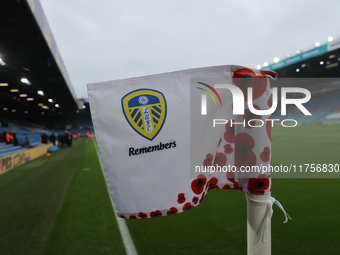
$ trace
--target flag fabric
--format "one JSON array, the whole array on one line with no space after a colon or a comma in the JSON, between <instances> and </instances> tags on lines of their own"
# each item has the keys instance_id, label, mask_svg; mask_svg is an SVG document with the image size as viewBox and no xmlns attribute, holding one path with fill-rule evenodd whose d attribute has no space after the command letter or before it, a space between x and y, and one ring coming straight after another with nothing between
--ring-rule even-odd
<instances>
[{"instance_id":1,"label":"flag fabric","mask_svg":"<svg viewBox=\"0 0 340 255\"><path fill-rule=\"evenodd\" d=\"M175 214L188 210L200 204L208 191L212 189L242 190L256 195L271 194L271 174L269 170L250 172L245 170L255 166L259 169L271 163L271 125L270 116L254 115L248 108L247 87L252 87L253 107L258 110L265 110L271 108L270 83L268 77L275 78L277 73L269 71L255 70L239 66L217 66L179 71L141 77L88 84L89 102L100 156L108 189L118 216L129 219L149 218ZM226 80L240 89L244 96L244 115L233 115L233 98L229 90L214 89L214 85L203 82L206 78ZM205 91L213 97L206 99L207 116L201 116L200 100ZM218 125L211 131L213 120L222 118L229 121L222 125ZM211 166L226 167L221 171L204 171ZM190 85L193 80L197 86L193 89ZM199 116L192 116L195 111Z\"/></svg>"}]
</instances>

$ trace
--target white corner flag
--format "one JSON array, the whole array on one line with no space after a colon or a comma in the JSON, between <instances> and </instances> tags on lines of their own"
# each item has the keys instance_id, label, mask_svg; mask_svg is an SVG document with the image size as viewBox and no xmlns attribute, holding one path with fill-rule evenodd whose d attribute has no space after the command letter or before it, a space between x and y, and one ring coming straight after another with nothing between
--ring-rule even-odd
<instances>
[{"instance_id":1,"label":"white corner flag","mask_svg":"<svg viewBox=\"0 0 340 255\"><path fill-rule=\"evenodd\" d=\"M186 70L134 78L88 84L88 92L92 118L107 186L118 216L127 219L137 219L150 218L176 214L190 209L200 204L208 191L212 189L242 190L247 194L248 208L248 254L270 254L270 220L274 202L282 209L286 216L286 222L289 217L279 202L270 196L271 192L271 128L273 124L270 115L277 107L277 96L273 92L273 106L271 98L270 78L275 79L278 73L264 70L255 70L239 66L217 66Z\"/></svg>"},{"instance_id":2,"label":"white corner flag","mask_svg":"<svg viewBox=\"0 0 340 255\"><path fill-rule=\"evenodd\" d=\"M198 205L210 189L227 189L242 190L247 193L259 195L270 194L271 190L270 166L271 152L271 126L270 115L254 114L252 110L267 110L271 108L270 85L268 77L275 78L277 73L269 71L255 70L239 66L215 66L113 81L88 84L89 101L99 150L110 195L114 203L118 216L128 219L137 219L170 215L185 211ZM252 108L249 107L247 86L252 88ZM234 114L236 110L242 113L243 107L243 114Z\"/></svg>"}]
</instances>

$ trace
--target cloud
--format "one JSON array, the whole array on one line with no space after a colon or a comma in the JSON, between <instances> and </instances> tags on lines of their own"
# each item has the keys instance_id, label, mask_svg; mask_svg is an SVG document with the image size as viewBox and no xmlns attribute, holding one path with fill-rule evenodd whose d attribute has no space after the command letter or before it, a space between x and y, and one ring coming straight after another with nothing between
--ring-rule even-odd
<instances>
[{"instance_id":1,"label":"cloud","mask_svg":"<svg viewBox=\"0 0 340 255\"><path fill-rule=\"evenodd\" d=\"M340 18L336 12L340 7L340 1L312 2L304 0L296 1L287 0L275 1L192 1L158 1L154 0L138 1L120 1L104 0L98 1L62 0L56 1L40 0L76 92L79 97L86 96L86 83L145 75L198 67L228 64L237 64L253 67L266 61L273 62L274 57L283 58L287 52L291 54L298 49L307 49L312 47L317 40L324 44L329 35L337 37Z\"/></svg>"}]
</instances>

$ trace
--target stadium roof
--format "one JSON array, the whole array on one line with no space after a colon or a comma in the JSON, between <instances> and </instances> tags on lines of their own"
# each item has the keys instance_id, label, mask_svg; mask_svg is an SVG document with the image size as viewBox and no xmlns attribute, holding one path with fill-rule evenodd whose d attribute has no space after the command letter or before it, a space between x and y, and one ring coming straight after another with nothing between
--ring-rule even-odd
<instances>
[{"instance_id":1,"label":"stadium roof","mask_svg":"<svg viewBox=\"0 0 340 255\"><path fill-rule=\"evenodd\" d=\"M63 126L79 123L83 125L91 122L88 106L83 110L83 101L77 99L60 54L40 4L39 0L0 0L0 107L0 117L10 120L25 121L50 127ZM335 40L269 65L262 69L274 70L278 72L280 78L313 77L340 77L340 39ZM83 114L77 114L80 109Z\"/></svg>"},{"instance_id":2,"label":"stadium roof","mask_svg":"<svg viewBox=\"0 0 340 255\"><path fill-rule=\"evenodd\" d=\"M340 63L340 37L339 39L332 41L322 45L317 46L314 48L307 51L298 53L295 55L262 68L266 70L274 70L279 73L279 77L284 78L288 77L291 78L306 77L331 78L340 77L340 71L339 73Z\"/></svg>"},{"instance_id":3,"label":"stadium roof","mask_svg":"<svg viewBox=\"0 0 340 255\"><path fill-rule=\"evenodd\" d=\"M70 114L74 114L77 110L82 109L83 104L82 100L78 100L66 71L55 41L51 32L39 1L37 0L0 0L0 87L0 116L7 119L13 120L21 120L49 126L58 124L63 125L71 124L71 119Z\"/></svg>"}]
</instances>

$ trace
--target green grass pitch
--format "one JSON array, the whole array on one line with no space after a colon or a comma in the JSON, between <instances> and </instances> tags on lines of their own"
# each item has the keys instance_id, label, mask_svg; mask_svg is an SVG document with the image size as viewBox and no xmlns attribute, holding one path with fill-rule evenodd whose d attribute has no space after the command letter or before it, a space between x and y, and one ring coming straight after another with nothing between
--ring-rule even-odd
<instances>
[{"instance_id":1,"label":"green grass pitch","mask_svg":"<svg viewBox=\"0 0 340 255\"><path fill-rule=\"evenodd\" d=\"M0 176L0 255L25 254L126 254L104 181L97 156L93 138L82 138L74 141L74 147L63 149L49 157L43 156L16 168ZM246 254L246 201L244 191L212 190L197 208L177 215L143 220L125 220L139 255L169 254ZM340 178L277 178L287 176L273 173L273 196L280 201L293 220L283 225L284 215L275 205L272 221L272 254L297 254L301 255L328 254L340 254ZM293 128L276 127L272 129L272 165L309 164L340 164L340 125L328 125L300 126Z\"/></svg>"}]
</instances>

